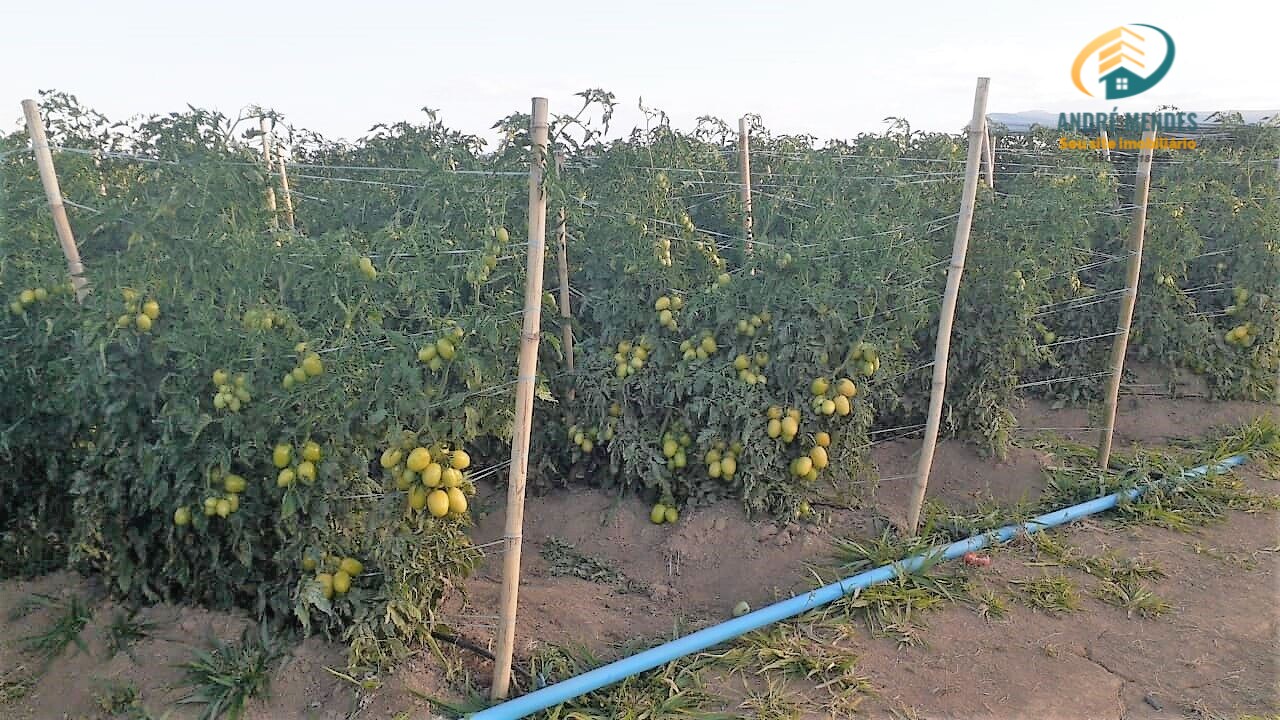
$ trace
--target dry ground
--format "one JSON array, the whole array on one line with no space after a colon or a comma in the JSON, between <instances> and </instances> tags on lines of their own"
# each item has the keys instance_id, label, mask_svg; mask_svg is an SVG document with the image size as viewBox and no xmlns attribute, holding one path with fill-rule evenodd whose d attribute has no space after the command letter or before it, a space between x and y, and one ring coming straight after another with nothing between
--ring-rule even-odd
<instances>
[{"instance_id":1,"label":"dry ground","mask_svg":"<svg viewBox=\"0 0 1280 720\"><path fill-rule=\"evenodd\" d=\"M1143 583L1170 608L1149 620L1098 599L1101 578L1054 563L1028 546L996 550L989 568L956 566L945 571L970 585L970 599L986 595L1007 609L1002 617L983 616L974 600L956 602L911 621L917 644L903 644L898 637L874 637L859 620L840 637L839 652L857 658L855 673L866 682L856 709L864 717L935 718L1232 718L1280 714L1280 626L1277 622L1280 514L1231 512L1226 521L1182 531L1093 519L1054 533L1054 538L1080 555L1149 560L1165 574ZM583 489L529 499L518 652L525 659L547 644L581 645L608 659L625 643L652 644L673 634L724 619L740 599L756 607L812 587L837 537L871 537L902 512L903 480L882 482L859 509L823 508L819 523L783 525L747 517L730 501L687 512L676 527L651 525L641 501ZM140 613L156 627L128 653L108 658L102 632L120 610L100 597L91 579L61 572L35 580L0 582L0 718L110 718L99 703L112 685L133 685L152 717L197 718L201 706L176 704L184 694L177 665L212 636L233 640L247 624L243 618L191 608L151 607ZM419 693L455 697L461 681L487 682L488 665L468 654L449 652L447 664L425 650L365 691L325 669L343 670L342 648L313 638L293 648L273 675L271 695L250 705L249 719L427 718L429 706ZM1046 453L1020 446L1003 463L981 457L965 444L941 444L930 494L956 508L973 507L979 500L1034 500L1044 488ZM1159 445L1277 410L1262 405L1135 397L1122 408L1117 445ZM772 688L770 710L761 709L761 679L708 671L706 691L726 699L721 707L740 717L843 717L815 681L790 681ZM53 618L45 608L13 620L11 611L34 593L89 599L94 614L82 633L88 652L72 647L45 667L21 650L15 640L43 629ZM443 613L453 629L485 646L493 634L500 565L493 556ZM1018 581L1062 574L1079 593L1081 609L1059 614L1031 607ZM557 539L613 575L592 580L560 575L539 551ZM1079 428L1094 425L1084 410L1054 410L1034 403L1019 416L1025 428ZM910 474L918 442L902 439L873 449L881 476ZM481 544L501 536L502 512L480 517L473 538ZM1247 465L1238 472L1252 489L1280 493L1280 482ZM500 493L491 487L479 506L500 507ZM1089 431L1053 430L1060 435L1089 439Z\"/></svg>"}]
</instances>

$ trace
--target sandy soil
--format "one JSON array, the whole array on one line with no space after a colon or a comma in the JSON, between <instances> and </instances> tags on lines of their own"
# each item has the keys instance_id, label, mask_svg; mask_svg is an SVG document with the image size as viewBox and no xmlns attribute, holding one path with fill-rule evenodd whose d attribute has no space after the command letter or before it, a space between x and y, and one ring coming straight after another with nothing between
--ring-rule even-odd
<instances>
[{"instance_id":1,"label":"sandy soil","mask_svg":"<svg viewBox=\"0 0 1280 720\"><path fill-rule=\"evenodd\" d=\"M1144 718L1258 715L1280 712L1277 666L1280 650L1276 606L1280 534L1276 515L1235 513L1229 522L1186 533L1150 527L1124 528L1086 521L1063 533L1065 541L1094 555L1109 551L1155 561L1167 576L1149 583L1151 590L1174 606L1170 612L1154 620L1134 617L1089 595L1099 581L1077 570L1060 570L1079 584L1084 600L1082 611L1056 616L1012 602L1006 619L988 623L970 609L953 606L928 619L927 647L894 647L882 641L868 643L858 667L872 678L878 694L863 708L873 715L895 712L931 717L1013 717L1032 707L1040 717ZM1030 566L1027 553L999 551L991 568L970 571L999 593L1008 593L1006 580L1040 576L1046 569Z\"/></svg>"},{"instance_id":2,"label":"sandy soil","mask_svg":"<svg viewBox=\"0 0 1280 720\"><path fill-rule=\"evenodd\" d=\"M1230 717L1280 712L1280 627L1275 600L1280 576L1280 518L1274 513L1232 513L1228 521L1188 533L1087 521L1062 532L1063 540L1093 554L1110 551L1157 561L1167 574L1149 585L1174 608L1157 620L1132 617L1090 595L1098 580L1075 570L1064 570L1082 589L1083 611L1058 616L1026 607L1008 581L1046 573L1025 549L998 550L991 568L957 568L1008 600L1009 614L992 622L961 604L924 617L923 646L902 646L858 629L851 642L872 689L858 711L870 717L1003 718L1032 714L1048 718ZM824 508L820 523L783 525L748 518L731 501L686 512L677 526L653 526L640 501L578 488L528 500L518 654L525 658L540 643L583 645L612 658L624 642L651 642L726 618L739 599L757 607L809 588L816 580L806 563L825 564L834 536L869 536L902 513L906 479L883 480L859 510ZM140 689L144 707L177 720L197 717L199 706L174 704L185 695L178 666L210 636L233 640L248 623L243 617L160 605L141 612L157 629L126 654L108 658L101 632L119 609L102 598L91 580L60 572L33 581L0 582L0 689L37 675L35 686L0 707L0 717L22 720L106 717L97 702L109 682L131 682ZM431 717L422 694L456 696L458 674L485 683L489 666L471 656L449 668L425 651L381 678L379 689L363 692L325 669L343 670L343 648L313 638L296 646L273 675L271 695L252 704L246 716L258 720ZM962 443L944 442L939 448L930 495L954 506L1036 499L1043 488L1045 455L1019 447L1002 463L983 457ZM1277 410L1247 403L1204 403L1189 399L1130 398L1121 409L1118 443L1158 444ZM92 602L93 616L83 633L89 652L67 651L44 672L13 641L46 626L50 616L43 609L14 620L10 612L33 593L84 597ZM500 565L495 554L442 612L445 622L480 645L488 645L493 634ZM552 575L539 550L553 536L614 567L630 580L626 587ZM1018 415L1026 428L1091 426L1087 412L1028 403ZM872 453L882 476L890 479L914 471L916 440L879 444ZM479 544L501 536L502 512L480 518L472 536ZM1246 466L1241 474L1260 491L1280 492L1280 483ZM734 697L733 678L709 690ZM1090 431L1054 431L1088 440ZM829 717L814 706L803 717Z\"/></svg>"}]
</instances>

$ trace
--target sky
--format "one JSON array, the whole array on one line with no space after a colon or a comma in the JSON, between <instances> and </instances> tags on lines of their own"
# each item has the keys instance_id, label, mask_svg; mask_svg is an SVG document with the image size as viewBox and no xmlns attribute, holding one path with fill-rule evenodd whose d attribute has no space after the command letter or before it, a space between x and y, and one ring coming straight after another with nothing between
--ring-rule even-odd
<instances>
[{"instance_id":1,"label":"sky","mask_svg":"<svg viewBox=\"0 0 1280 720\"><path fill-rule=\"evenodd\" d=\"M1202 2L1128 0L1124 3L948 2L689 0L525 2L257 1L62 0L56 4L6 1L0 10L0 126L15 129L21 120L20 101L42 89L65 90L113 119L201 106L236 116L246 105L261 105L282 112L291 123L334 137L359 138L375 123L422 119L420 107L437 108L447 126L491 137L490 125L512 112L528 112L532 95L548 97L552 114L577 111L576 91L599 87L617 94L616 126L644 125L638 104L665 110L677 127L691 127L702 114L731 120L756 113L772 131L841 138L884 129L886 116L905 117L915 129L957 131L969 120L976 77L991 77L989 112L1148 111L1169 103L1185 109L1259 110L1280 107L1275 50L1280 2L1250 2L1215 5ZM1172 35L1178 52L1171 72L1157 87L1135 98L1113 102L1085 97L1070 82L1070 65L1082 47L1107 29L1130 22L1157 25Z\"/></svg>"}]
</instances>

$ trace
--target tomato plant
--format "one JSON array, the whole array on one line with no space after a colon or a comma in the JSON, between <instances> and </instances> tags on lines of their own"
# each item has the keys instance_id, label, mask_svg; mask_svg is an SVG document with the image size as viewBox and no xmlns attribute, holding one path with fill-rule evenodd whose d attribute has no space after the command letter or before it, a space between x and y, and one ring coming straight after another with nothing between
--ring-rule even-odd
<instances>
[{"instance_id":1,"label":"tomato plant","mask_svg":"<svg viewBox=\"0 0 1280 720\"><path fill-rule=\"evenodd\" d=\"M81 305L71 296L25 133L0 136L0 333L8 351L0 360L0 453L11 470L0 483L5 572L40 572L51 554L100 573L115 594L138 602L184 599L282 617L351 643L353 663L378 662L403 652L437 622L435 607L478 558L466 535L476 481L501 474L509 452L525 270L527 115L507 116L497 148L445 126L432 110L423 122L378 126L356 143L329 141L261 108L290 150L297 228L268 213L263 195L278 179L262 170L257 124L197 109L114 124L62 94L42 100L58 170L93 291ZM805 516L815 495L873 475L866 452L873 442L918 430L927 409L939 302L948 269L966 149L961 136L919 132L896 120L886 132L826 143L752 129L754 242L743 241L734 132L712 118L683 133L654 111L647 127L616 138L609 133L614 97L592 89L577 114L557 118L547 188L553 209L566 209L576 365L570 373L562 353L556 295L545 295L531 477L546 492L577 481L632 489L652 503L654 523L678 522L684 507L734 497L752 513ZM1051 132L1011 135L998 130L996 188L980 188L952 343L944 429L998 454L1009 448L1020 393L1085 403L1098 397L1122 284L1135 159L1058 150ZM1275 282L1280 272L1277 130L1225 119L1227 130L1192 152L1158 154L1131 358L1201 374L1216 397L1257 398L1270 392L1280 358ZM547 262L546 288L555 288L557 263Z\"/></svg>"}]
</instances>

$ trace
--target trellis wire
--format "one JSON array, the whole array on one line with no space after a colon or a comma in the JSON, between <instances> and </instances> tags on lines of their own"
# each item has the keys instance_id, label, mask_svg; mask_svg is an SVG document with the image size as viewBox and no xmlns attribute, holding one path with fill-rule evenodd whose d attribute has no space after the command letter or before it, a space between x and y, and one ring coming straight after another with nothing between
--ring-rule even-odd
<instances>
[{"instance_id":1,"label":"trellis wire","mask_svg":"<svg viewBox=\"0 0 1280 720\"><path fill-rule=\"evenodd\" d=\"M244 161L236 161L205 159L189 160L174 160L113 151L91 150L51 144L51 148L60 152L96 156L107 159L117 159L148 163L193 167L204 165L211 165L241 167L259 167L260 163ZM289 162L290 166L317 169L329 169L347 171L375 171L432 174L468 175L527 178L527 171L515 171L439 168L415 168L395 167L335 165ZM374 184L396 185L392 183L345 178L347 181ZM341 178L322 176L300 175L309 179L336 180Z\"/></svg>"},{"instance_id":2,"label":"trellis wire","mask_svg":"<svg viewBox=\"0 0 1280 720\"><path fill-rule=\"evenodd\" d=\"M1054 378L1022 383L1013 386L1017 389L1021 389L1063 382L1071 382L1109 376L1112 374L1111 371L1104 371L1095 373L1059 378Z\"/></svg>"},{"instance_id":3,"label":"trellis wire","mask_svg":"<svg viewBox=\"0 0 1280 720\"><path fill-rule=\"evenodd\" d=\"M1036 346L1039 348L1047 348L1090 341L1103 338L1114 337L1123 334L1123 330L1118 329L1114 331L1085 337L1068 339L1040 345Z\"/></svg>"},{"instance_id":4,"label":"trellis wire","mask_svg":"<svg viewBox=\"0 0 1280 720\"><path fill-rule=\"evenodd\" d=\"M1030 316L1034 318L1057 314L1063 312L1070 312L1109 301L1115 296L1123 294L1126 289L1120 288L1079 298L1075 298L1039 306L1036 312Z\"/></svg>"}]
</instances>

